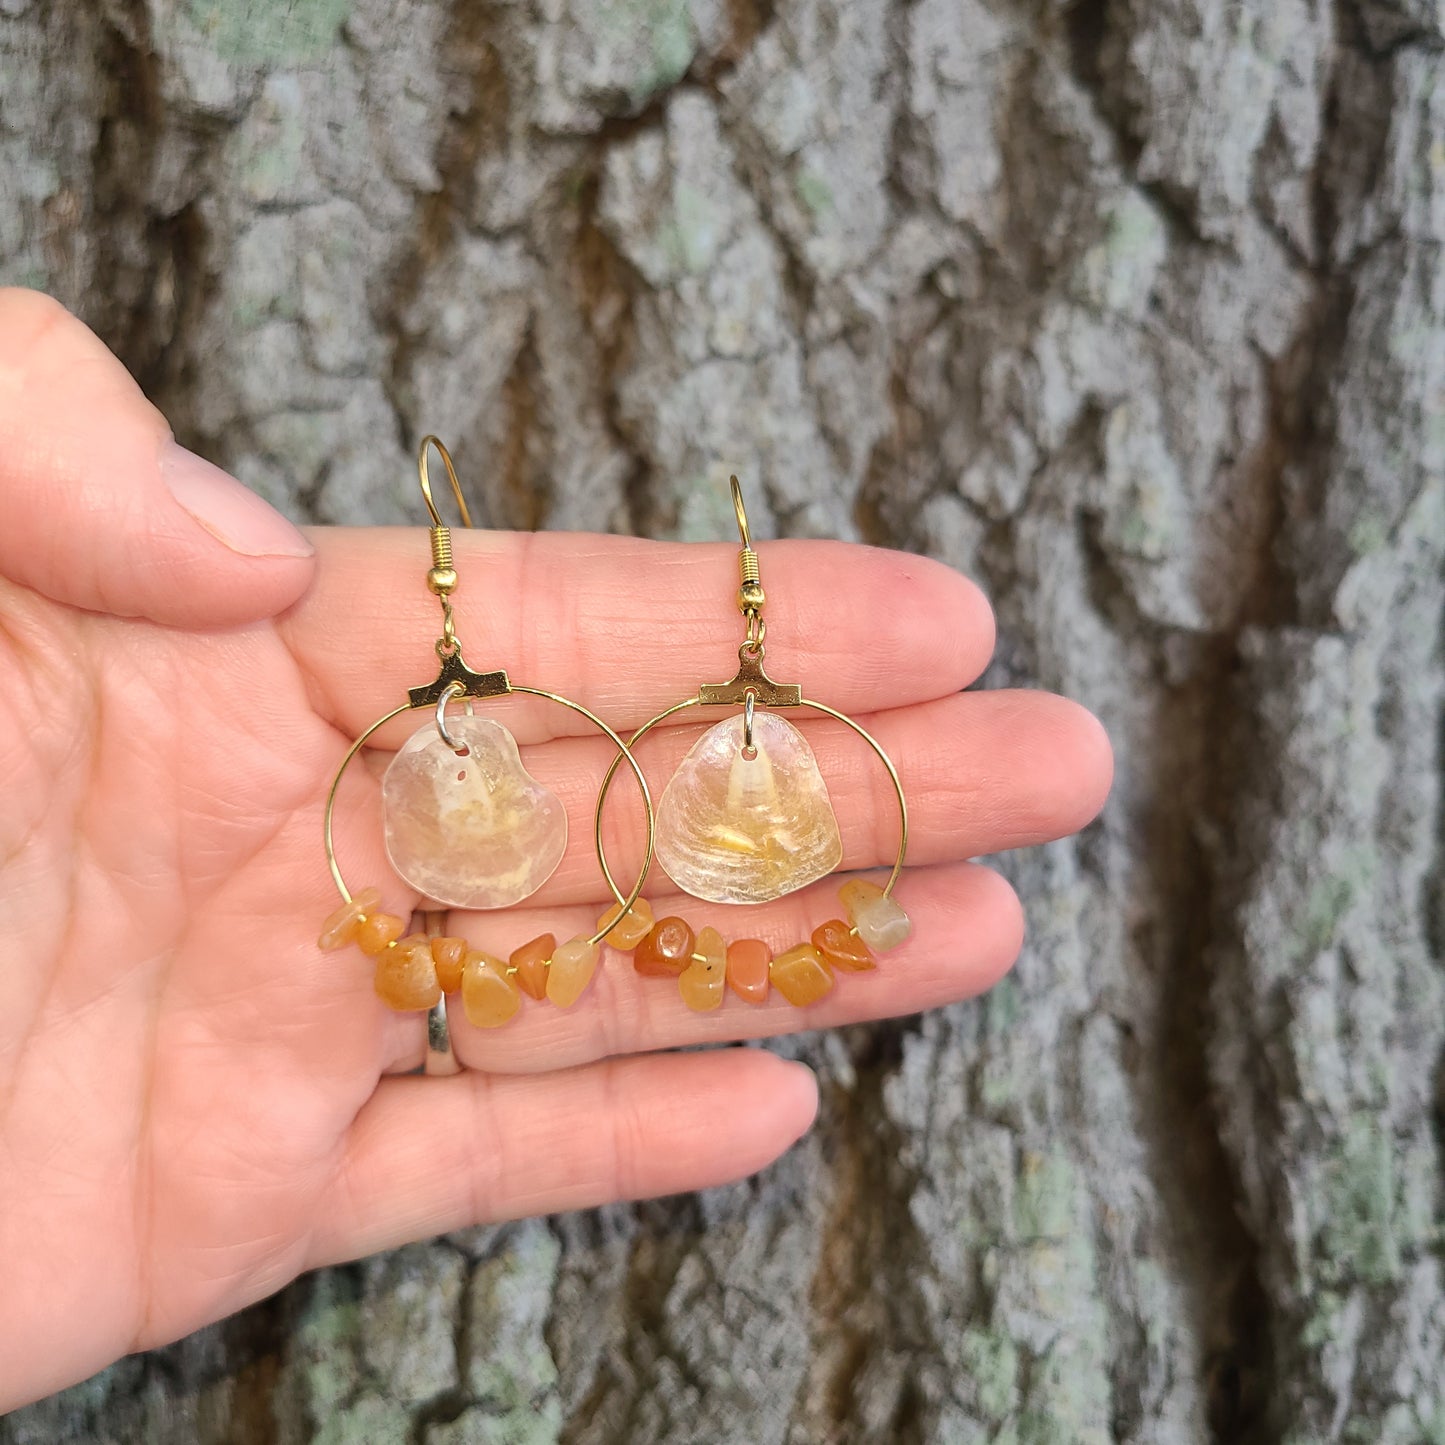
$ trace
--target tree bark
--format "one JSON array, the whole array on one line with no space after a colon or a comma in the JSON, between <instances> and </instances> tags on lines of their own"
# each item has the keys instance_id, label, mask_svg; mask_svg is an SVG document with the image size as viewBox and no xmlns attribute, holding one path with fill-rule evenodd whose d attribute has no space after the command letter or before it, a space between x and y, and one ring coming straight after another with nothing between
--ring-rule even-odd
<instances>
[{"instance_id":1,"label":"tree bark","mask_svg":"<svg viewBox=\"0 0 1445 1445\"><path fill-rule=\"evenodd\" d=\"M456 0L0 0L0 280L55 292L113 345L189 445L217 459L298 519L414 523L409 450L425 429L451 440L483 524L728 537L727 472L752 479L760 535L844 535L937 555L975 575L998 606L1000 650L987 682L1059 688L1103 715L1121 760L1107 815L1081 838L999 861L1026 900L1031 936L1015 974L984 999L911 1020L778 1044L822 1072L819 1129L759 1181L699 1197L469 1232L305 1279L271 1302L0 1421L0 1441L736 1442L1066 1445L1445 1441L1445 841L1441 592L1445 526L1445 2L1426 0Z\"/></svg>"}]
</instances>

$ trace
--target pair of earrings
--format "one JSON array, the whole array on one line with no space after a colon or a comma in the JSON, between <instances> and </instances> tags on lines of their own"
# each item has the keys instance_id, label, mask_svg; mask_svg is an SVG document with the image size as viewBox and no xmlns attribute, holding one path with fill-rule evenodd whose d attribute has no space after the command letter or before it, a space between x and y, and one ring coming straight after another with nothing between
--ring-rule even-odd
<instances>
[{"instance_id":1,"label":"pair of earrings","mask_svg":"<svg viewBox=\"0 0 1445 1445\"><path fill-rule=\"evenodd\" d=\"M803 697L800 684L777 684L765 672L765 597L740 486L730 479L742 545L737 605L746 622L737 675L669 707L642 725L626 741L594 712L564 695L512 682L505 671L475 673L464 660L450 599L458 584L450 534L434 503L428 465L430 448L439 451L465 526L472 522L450 455L436 437L421 442L417 469L431 524L432 563L426 582L443 609L438 675L361 733L342 758L324 804L325 856L343 903L324 923L318 945L325 951L355 944L374 960L376 993L395 1010L432 1010L434 1032L443 995L459 992L469 1021L481 1027L500 1027L519 1013L522 994L569 1008L593 979L604 944L631 954L637 974L675 978L685 1005L701 1012L721 1006L726 990L756 1005L774 988L796 1007L815 1003L833 987L835 972L875 968L874 954L906 940L911 923L891 895L903 867L908 839L907 803L897 771L878 741L849 716ZM473 702L513 694L540 697L583 716L617 748L599 788L593 826L597 859L614 904L597 921L596 931L561 944L550 933L523 943L506 960L435 931L405 935L405 921L382 910L379 888L350 893L337 861L332 830L336 799L345 770L377 731L409 710L431 709L434 717L397 751L381 783L386 849L397 874L434 904L471 910L507 908L536 892L556 870L567 847L567 813L558 799L525 771L514 736L499 722L473 714ZM781 897L833 872L843 860L838 824L815 757L804 736L778 710L809 707L847 726L877 754L896 793L900 822L898 854L884 886L853 879L839 891L848 918L824 921L807 941L776 955L758 938L726 941L713 926L695 930L678 915L657 920L641 894L654 856L676 885L696 898L719 903L761 903ZM646 848L637 880L625 894L615 879L603 846L602 815L610 787L624 763L637 781L646 821ZM657 725L693 707L739 708L697 738L655 808L634 748ZM465 713L448 715L448 705L465 700Z\"/></svg>"}]
</instances>

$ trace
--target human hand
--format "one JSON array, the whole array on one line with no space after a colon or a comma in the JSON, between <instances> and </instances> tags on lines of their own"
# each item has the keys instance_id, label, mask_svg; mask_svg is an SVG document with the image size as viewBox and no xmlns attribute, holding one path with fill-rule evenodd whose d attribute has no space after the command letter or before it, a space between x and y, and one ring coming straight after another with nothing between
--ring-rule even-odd
<instances>
[{"instance_id":1,"label":"human hand","mask_svg":"<svg viewBox=\"0 0 1445 1445\"><path fill-rule=\"evenodd\" d=\"M1108 743L1088 713L1046 693L961 693L990 655L993 621L977 589L933 561L833 543L767 543L771 670L873 729L898 766L913 809L911 863L898 895L915 922L911 941L804 1012L775 999L700 1015L613 953L574 1009L531 1006L507 1028L483 1034L453 1012L458 1077L395 1077L422 1062L425 1016L392 1014L375 998L364 959L318 953L314 936L335 900L319 840L324 793L348 741L435 671L436 602L424 588L426 548L420 531L334 529L301 536L236 484L179 459L163 421L101 344L51 300L15 290L0 293L0 904L7 925L0 976L0 1411L54 1390L130 1351L160 1345L270 1293L303 1271L473 1223L706 1187L762 1168L808 1129L817 1103L811 1073L761 1050L658 1051L915 1012L978 993L1008 969L1022 940L1021 910L1007 883L965 859L1070 833L1100 808L1111 775ZM582 700L621 731L732 669L734 550L609 538L458 533L458 626L470 662ZM561 709L507 702L528 768L566 803L574 846L543 891L504 915L454 915L449 928L501 953L542 932L588 932L607 901L590 848L592 803L610 748ZM897 812L885 774L838 724L806 723L837 809L849 869L891 861ZM353 887L378 882L392 912L418 902L385 865L374 781L354 768L338 809L338 849ZM750 912L745 931L783 946L834 913L833 881ZM640 814L624 770L607 813L617 875L639 859ZM638 757L659 788L695 727L649 738ZM659 870L646 889L659 915L683 908ZM419 722L403 718L377 740L394 748Z\"/></svg>"}]
</instances>

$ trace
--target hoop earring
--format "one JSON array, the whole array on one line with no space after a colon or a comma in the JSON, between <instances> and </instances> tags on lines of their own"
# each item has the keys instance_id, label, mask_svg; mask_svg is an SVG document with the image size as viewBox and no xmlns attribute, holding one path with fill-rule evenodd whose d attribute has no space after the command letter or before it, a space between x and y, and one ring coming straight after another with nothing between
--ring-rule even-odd
<instances>
[{"instance_id":1,"label":"hoop earring","mask_svg":"<svg viewBox=\"0 0 1445 1445\"><path fill-rule=\"evenodd\" d=\"M891 873L883 887L855 878L839 890L848 919L829 919L813 931L811 939L775 957L761 940L745 938L726 945L716 928L695 933L682 917L662 918L638 939L606 937L615 947L634 949L634 966L640 974L675 976L684 1002L698 1012L720 1007L726 986L747 1002L761 1003L772 985L796 1007L814 1003L833 988L835 970L864 971L876 967L875 953L897 946L912 932L908 916L891 896L905 863L909 829L907 801L896 768L878 741L856 721L826 704L803 698L801 684L778 684L765 672L765 596L740 485L735 475L730 480L742 547L737 605L746 622L737 675L729 682L700 685L697 695L670 706L643 724L627 741L631 749L662 721L695 707L727 705L742 711L710 727L696 740L664 792L658 810L655 858L683 891L713 902L763 902L781 897L834 871L843 857L836 819L812 751L801 732L776 711L807 707L849 727L877 755L895 791L899 812L899 845ZM597 804L599 862L614 896L621 898L599 838L602 808L624 754L618 753L604 777Z\"/></svg>"},{"instance_id":2,"label":"hoop earring","mask_svg":"<svg viewBox=\"0 0 1445 1445\"><path fill-rule=\"evenodd\" d=\"M472 522L448 449L431 434L420 443L417 469L430 520L432 563L426 583L442 604L443 627L434 647L441 665L436 679L408 690L408 700L380 717L357 737L341 760L326 798L322 827L326 859L343 904L324 922L317 946L328 952L353 943L375 960L375 991L393 1010L433 1010L432 1031L437 1033L441 995L460 991L467 1018L478 1027L499 1027L518 1013L522 992L565 1008L575 1003L595 975L604 929L558 946L548 933L513 951L508 962L439 933L403 935L406 925L400 917L380 911L381 891L373 886L353 895L343 877L334 846L332 814L345 770L379 729L410 710L431 709L432 723L420 729L395 753L382 784L386 847L396 872L425 897L421 909L431 917L436 903L467 909L505 908L536 892L557 868L567 844L566 815L559 800L525 771L513 734L499 722L472 714L472 702L518 693L543 698L584 717L618 747L610 778L623 760L629 764L640 788L647 824L646 853L637 882L624 898L605 874L624 910L637 902L652 856L655 834L654 809L644 775L621 737L589 708L561 694L511 682L505 670L477 673L467 666L455 628L451 596L459 583L448 526L443 524L433 499L428 466L429 449L435 446L443 462L465 527ZM448 704L464 698L466 713L448 718Z\"/></svg>"}]
</instances>

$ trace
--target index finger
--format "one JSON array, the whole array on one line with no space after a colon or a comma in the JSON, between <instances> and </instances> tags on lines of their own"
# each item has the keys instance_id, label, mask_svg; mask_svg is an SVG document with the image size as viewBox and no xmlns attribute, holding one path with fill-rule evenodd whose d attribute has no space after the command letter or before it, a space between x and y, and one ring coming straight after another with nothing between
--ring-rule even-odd
<instances>
[{"instance_id":1,"label":"index finger","mask_svg":"<svg viewBox=\"0 0 1445 1445\"><path fill-rule=\"evenodd\" d=\"M729 680L736 672L744 622L737 608L737 548L723 544L683 544L584 534L526 534L456 530L452 534L459 584L453 595L457 633L473 670L507 669L512 682L566 694L624 732L709 683ZM759 550L766 601L768 673L845 712L868 712L946 696L972 683L988 662L995 636L991 609L977 586L932 559L854 544L802 540L762 543ZM318 713L352 736L405 699L405 689L434 679L441 612L425 581L431 555L424 529L334 528L310 531L318 552L316 580L308 595L278 621L281 636L305 674ZM587 723L561 708L548 708L543 722L517 729L532 741L586 731Z\"/></svg>"}]
</instances>

